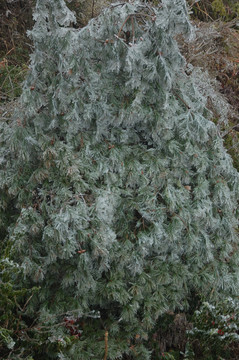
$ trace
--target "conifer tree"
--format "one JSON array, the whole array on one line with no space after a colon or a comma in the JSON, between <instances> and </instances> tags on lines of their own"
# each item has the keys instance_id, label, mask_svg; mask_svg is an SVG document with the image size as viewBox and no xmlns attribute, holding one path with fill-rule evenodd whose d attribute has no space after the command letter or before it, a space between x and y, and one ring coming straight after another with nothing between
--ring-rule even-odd
<instances>
[{"instance_id":1,"label":"conifer tree","mask_svg":"<svg viewBox=\"0 0 239 360\"><path fill-rule=\"evenodd\" d=\"M12 244L11 257L22 269L24 276L19 276L16 286L29 288L36 285L41 289L32 297L24 314L29 324L22 336L37 344L23 351L39 359L119 359L124 353L139 359L151 359L150 351L147 347L148 334L161 314L171 311L188 310L193 297L214 299L238 293L238 239L236 229L237 223L238 175L206 108L206 100L199 92L192 77L185 72L186 65L175 40L176 34L183 33L190 36L191 29L187 15L185 0L163 0L155 7L140 1L115 3L81 30L72 29L74 17L62 0L38 0L34 16L35 26L30 33L34 46L29 73L24 85L21 108L14 120L2 133L0 185L2 192L12 200L16 216L7 218L8 228L7 238Z\"/></svg>"}]
</instances>

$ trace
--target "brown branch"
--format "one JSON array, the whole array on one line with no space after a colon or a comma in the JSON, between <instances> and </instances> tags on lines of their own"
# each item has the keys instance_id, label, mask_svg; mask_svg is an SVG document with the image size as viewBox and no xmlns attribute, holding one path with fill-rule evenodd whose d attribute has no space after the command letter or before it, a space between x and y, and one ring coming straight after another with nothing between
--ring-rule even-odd
<instances>
[{"instance_id":1,"label":"brown branch","mask_svg":"<svg viewBox=\"0 0 239 360\"><path fill-rule=\"evenodd\" d=\"M117 39L121 41L123 45L124 44L127 48L128 46L123 39L118 36L119 35L114 35L116 38Z\"/></svg>"},{"instance_id":2,"label":"brown branch","mask_svg":"<svg viewBox=\"0 0 239 360\"><path fill-rule=\"evenodd\" d=\"M77 251L79 254L85 253L87 251L85 250L81 250Z\"/></svg>"},{"instance_id":3,"label":"brown branch","mask_svg":"<svg viewBox=\"0 0 239 360\"><path fill-rule=\"evenodd\" d=\"M14 296L14 301L18 309L22 312L23 312L23 310L19 304L18 303L16 299L16 296Z\"/></svg>"},{"instance_id":4,"label":"brown branch","mask_svg":"<svg viewBox=\"0 0 239 360\"><path fill-rule=\"evenodd\" d=\"M177 217L182 221L186 228L187 232L189 231L187 224L185 222L178 214L174 213L173 214L172 216L176 216Z\"/></svg>"},{"instance_id":5,"label":"brown branch","mask_svg":"<svg viewBox=\"0 0 239 360\"><path fill-rule=\"evenodd\" d=\"M91 16L93 19L94 15L94 10L95 0L93 0L92 3L92 11Z\"/></svg>"},{"instance_id":6,"label":"brown branch","mask_svg":"<svg viewBox=\"0 0 239 360\"><path fill-rule=\"evenodd\" d=\"M134 26L134 21L133 17L138 16L150 17L153 21L155 16L153 15L151 15L139 12L140 13L136 13L128 15L128 16L125 20L120 28L118 34L114 36L119 39L124 26L127 22L130 18L131 19L132 31L132 40L133 38L132 43L134 44L135 31Z\"/></svg>"},{"instance_id":7,"label":"brown branch","mask_svg":"<svg viewBox=\"0 0 239 360\"><path fill-rule=\"evenodd\" d=\"M145 14L140 12L138 13L136 13L132 15L139 16L137 15L142 16L153 18L154 18L154 15Z\"/></svg>"},{"instance_id":8,"label":"brown branch","mask_svg":"<svg viewBox=\"0 0 239 360\"><path fill-rule=\"evenodd\" d=\"M5 55L6 56L10 54L14 49L15 51L15 47L14 47L8 51Z\"/></svg>"},{"instance_id":9,"label":"brown branch","mask_svg":"<svg viewBox=\"0 0 239 360\"><path fill-rule=\"evenodd\" d=\"M26 307L32 298L34 294L33 292L26 302L23 307L22 311L24 312L26 308Z\"/></svg>"},{"instance_id":10,"label":"brown branch","mask_svg":"<svg viewBox=\"0 0 239 360\"><path fill-rule=\"evenodd\" d=\"M132 29L132 41L133 45L135 41L135 36L134 23L134 19L132 15L131 19Z\"/></svg>"},{"instance_id":11,"label":"brown branch","mask_svg":"<svg viewBox=\"0 0 239 360\"><path fill-rule=\"evenodd\" d=\"M120 38L120 35L122 30L124 26L128 20L130 17L131 19L131 15L129 15L124 22L121 27L117 35L118 38Z\"/></svg>"},{"instance_id":12,"label":"brown branch","mask_svg":"<svg viewBox=\"0 0 239 360\"><path fill-rule=\"evenodd\" d=\"M187 108L188 109L190 110L191 109L189 105L178 95L174 89L172 89L172 91L175 96L176 97L182 101L183 103Z\"/></svg>"},{"instance_id":13,"label":"brown branch","mask_svg":"<svg viewBox=\"0 0 239 360\"><path fill-rule=\"evenodd\" d=\"M104 337L105 341L105 349L104 360L107 360L108 352L108 332L106 329L105 334L105 339Z\"/></svg>"}]
</instances>

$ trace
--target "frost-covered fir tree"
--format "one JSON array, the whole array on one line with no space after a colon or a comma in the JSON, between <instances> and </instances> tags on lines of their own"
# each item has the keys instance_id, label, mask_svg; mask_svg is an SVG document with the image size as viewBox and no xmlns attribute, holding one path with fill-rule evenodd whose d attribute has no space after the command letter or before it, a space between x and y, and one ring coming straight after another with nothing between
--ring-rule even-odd
<instances>
[{"instance_id":1,"label":"frost-covered fir tree","mask_svg":"<svg viewBox=\"0 0 239 360\"><path fill-rule=\"evenodd\" d=\"M236 231L237 223L238 175L206 108L206 100L199 92L192 77L185 72L185 63L175 40L176 34L183 33L190 36L190 26L187 15L185 0L162 0L156 8L139 1L115 3L81 30L71 28L74 17L62 0L38 0L34 17L36 24L30 33L35 47L31 59L30 72L23 89L21 112L2 134L0 187L11 199L19 215L9 219L8 238L12 245L11 257L22 267L25 276L19 277L17 285L27 287L40 286L39 292L31 298L23 316L27 316L29 327L25 332L27 340L38 341L34 355L39 359L119 359L124 353L139 359L150 359L150 351L147 347L147 338L158 317L168 311L187 310L193 297L212 299L238 293L238 239Z\"/></svg>"}]
</instances>

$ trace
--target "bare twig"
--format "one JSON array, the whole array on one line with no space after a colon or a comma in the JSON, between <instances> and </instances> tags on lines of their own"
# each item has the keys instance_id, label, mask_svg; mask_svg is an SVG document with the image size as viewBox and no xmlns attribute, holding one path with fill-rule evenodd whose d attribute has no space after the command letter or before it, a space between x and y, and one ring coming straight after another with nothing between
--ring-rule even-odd
<instances>
[{"instance_id":1,"label":"bare twig","mask_svg":"<svg viewBox=\"0 0 239 360\"><path fill-rule=\"evenodd\" d=\"M111 7L114 8L119 6L123 6L127 3L125 2L123 3L115 4L111 4Z\"/></svg>"},{"instance_id":2,"label":"bare twig","mask_svg":"<svg viewBox=\"0 0 239 360\"><path fill-rule=\"evenodd\" d=\"M224 137L227 136L233 129L238 128L239 128L239 124L237 124L235 125L229 129L220 136Z\"/></svg>"},{"instance_id":3,"label":"bare twig","mask_svg":"<svg viewBox=\"0 0 239 360\"><path fill-rule=\"evenodd\" d=\"M196 5L200 12L201 11L203 13L213 21L214 21L212 17L205 11L201 9L197 1Z\"/></svg>"},{"instance_id":4,"label":"bare twig","mask_svg":"<svg viewBox=\"0 0 239 360\"><path fill-rule=\"evenodd\" d=\"M226 150L229 151L233 148L239 146L239 142L238 142L232 146L231 147Z\"/></svg>"}]
</instances>

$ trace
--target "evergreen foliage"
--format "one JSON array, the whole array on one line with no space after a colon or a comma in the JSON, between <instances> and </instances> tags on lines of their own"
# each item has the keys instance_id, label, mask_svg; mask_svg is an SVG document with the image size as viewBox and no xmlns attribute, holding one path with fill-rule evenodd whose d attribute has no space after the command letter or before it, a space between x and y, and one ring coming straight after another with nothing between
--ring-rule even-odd
<instances>
[{"instance_id":1,"label":"evergreen foliage","mask_svg":"<svg viewBox=\"0 0 239 360\"><path fill-rule=\"evenodd\" d=\"M239 333L238 335L239 324L238 320L239 314L239 304L238 299L227 298L217 304L213 304L206 302L203 303L199 310L195 311L193 321L194 327L188 333L191 344L194 344L195 351L199 352L199 354L194 354L193 359L201 358L206 359L238 359L239 343Z\"/></svg>"},{"instance_id":2,"label":"evergreen foliage","mask_svg":"<svg viewBox=\"0 0 239 360\"><path fill-rule=\"evenodd\" d=\"M146 347L148 335L158 317L168 311L188 309L193 297L217 299L238 292L238 239L236 229L237 223L238 175L206 108L206 99L200 93L193 78L185 72L186 65L174 39L176 34L191 32L185 0L163 0L156 8L140 1L114 4L81 30L73 29L74 16L62 0L38 0L34 15L35 25L30 35L34 43L29 75L24 85L21 100L22 104L14 121L1 130L1 161L0 184L1 191L11 204L10 210L1 198L1 207L6 215L2 226L9 229L4 240L12 244L9 257L23 270L14 281L14 289L40 287L39 291L32 297L22 315L28 326L21 331L33 345L25 350L24 355L39 359L120 359L123 353L141 359L150 359L151 350Z\"/></svg>"}]
</instances>

